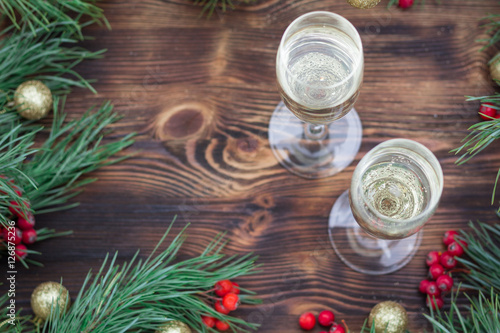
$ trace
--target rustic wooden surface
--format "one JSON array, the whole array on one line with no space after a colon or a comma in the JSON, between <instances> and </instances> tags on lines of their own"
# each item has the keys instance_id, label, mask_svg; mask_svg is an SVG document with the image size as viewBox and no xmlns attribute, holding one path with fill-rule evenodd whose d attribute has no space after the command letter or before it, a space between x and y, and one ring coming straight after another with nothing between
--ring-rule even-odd
<instances>
[{"instance_id":1,"label":"rustic wooden surface","mask_svg":"<svg viewBox=\"0 0 500 333\"><path fill-rule=\"evenodd\" d=\"M342 0L262 0L252 5L241 5L226 13L216 12L211 19L199 18L200 9L188 0L106 1L100 3L113 27L111 31L95 26L86 31L97 39L85 43L91 49L107 48L106 58L80 65L85 77L97 79L98 96L80 89L69 97L67 108L71 117L77 117L92 105L110 99L125 118L115 125L116 135L121 136L134 131L139 133L136 144L127 151L138 155L122 163L102 169L93 175L101 179L76 198L82 204L74 210L39 216L38 225L75 232L72 236L39 243L33 249L43 252L44 267L21 271L18 275L18 299L27 308L31 290L42 281L62 279L72 294L76 294L89 268L98 268L107 252L118 250L122 260L128 259L139 248L147 255L174 216L179 215L173 231L178 231L189 221L189 238L180 256L196 255L219 231L227 231L230 241L226 253L244 254L252 251L259 255L264 273L239 281L262 296L264 305L243 308L236 313L243 318L262 323L260 332L299 332L296 319L304 311L330 309L355 332L359 330L370 309L380 301L391 300L402 303L409 312L411 331L420 332L426 327L424 297L417 292L417 283L427 275L423 259L428 251L441 248L441 236L447 229L465 227L470 219L495 223L494 208L489 205L493 182L500 163L497 143L462 167L454 165L456 157L448 152L459 145L469 126L478 121L477 104L464 102L464 96L491 93L493 89L485 64L496 51L478 52L480 45L474 41L484 36L477 19L499 9L497 0L444 0L440 6L429 0L424 6L405 11L385 8L386 0L372 10L357 10ZM356 26L363 39L365 54L365 75L360 97L356 105L364 127L362 145L354 163L340 174L322 180L305 180L291 174L279 165L270 151L267 139L267 127L272 112L279 99L275 84L274 60L280 37L288 24L299 15L314 10L329 10L343 15ZM379 142L396 137L414 139L426 145L438 156L445 174L445 185L441 203L435 215L425 228L424 240L413 261L397 273L376 277L363 275L348 269L330 249L327 232L327 218L334 201L348 187L354 167L362 156Z\"/></svg>"}]
</instances>

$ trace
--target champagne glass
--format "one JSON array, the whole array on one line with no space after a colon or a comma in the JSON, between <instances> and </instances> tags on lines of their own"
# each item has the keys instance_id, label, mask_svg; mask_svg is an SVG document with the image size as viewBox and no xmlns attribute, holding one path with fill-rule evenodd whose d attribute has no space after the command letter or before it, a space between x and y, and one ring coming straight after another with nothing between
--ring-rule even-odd
<instances>
[{"instance_id":1,"label":"champagne glass","mask_svg":"<svg viewBox=\"0 0 500 333\"><path fill-rule=\"evenodd\" d=\"M351 163L359 149L362 135L362 127L359 117L353 107L358 96L362 81L364 64L362 43L356 28L342 16L324 11L306 13L294 20L285 31L278 49L276 63L276 70L278 87L282 100L274 111L269 124L269 139L271 148L278 161L291 172L306 178L320 178L330 176L342 170Z\"/></svg>"},{"instance_id":2,"label":"champagne glass","mask_svg":"<svg viewBox=\"0 0 500 333\"><path fill-rule=\"evenodd\" d=\"M435 212L443 190L443 172L437 159L429 149L417 142L405 139L392 139L378 145L367 153L361 160L353 173L350 189L342 194L335 203L331 211L329 221L329 233L332 244L339 257L351 268L362 273L375 275L391 273L406 265L411 259L420 245L422 234L421 229Z\"/></svg>"}]
</instances>

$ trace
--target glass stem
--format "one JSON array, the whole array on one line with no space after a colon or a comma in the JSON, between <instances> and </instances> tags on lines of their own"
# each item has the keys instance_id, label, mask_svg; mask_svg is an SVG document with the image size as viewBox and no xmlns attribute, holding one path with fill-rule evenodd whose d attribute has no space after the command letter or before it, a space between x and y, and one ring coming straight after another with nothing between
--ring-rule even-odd
<instances>
[{"instance_id":1,"label":"glass stem","mask_svg":"<svg viewBox=\"0 0 500 333\"><path fill-rule=\"evenodd\" d=\"M325 138L327 132L326 127L326 125L305 124L305 128L304 133L305 131L305 136L307 139L316 141L321 140Z\"/></svg>"}]
</instances>

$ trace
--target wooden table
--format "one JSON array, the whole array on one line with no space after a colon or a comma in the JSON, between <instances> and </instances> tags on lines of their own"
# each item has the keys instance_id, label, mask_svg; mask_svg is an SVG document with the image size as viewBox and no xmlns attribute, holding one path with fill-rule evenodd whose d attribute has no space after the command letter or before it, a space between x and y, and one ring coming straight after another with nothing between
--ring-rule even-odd
<instances>
[{"instance_id":1,"label":"wooden table","mask_svg":"<svg viewBox=\"0 0 500 333\"><path fill-rule=\"evenodd\" d=\"M475 40L485 36L478 19L498 9L497 0L443 0L440 6L431 1L406 11L385 8L386 0L372 10L359 10L340 0L318 1L259 1L253 5L241 5L225 13L218 11L209 19L198 17L201 9L188 0L109 1L100 3L113 27L112 31L96 26L88 29L87 34L97 38L84 44L93 50L108 48L105 59L83 63L78 69L89 78L98 79L96 96L85 90L77 90L69 97L67 108L71 118L76 118L90 106L110 99L124 118L114 126L116 136L138 131L137 142L127 152L137 154L123 163L102 169L94 174L99 180L76 198L82 204L76 209L38 217L39 226L75 231L73 235L36 244L33 249L43 252L44 269L34 267L18 274L18 298L26 308L32 288L44 281L62 279L73 295L77 293L88 270L98 268L107 252L119 251L120 260L128 260L138 248L146 256L174 217L178 216L174 233L190 221L189 238L181 254L182 259L198 254L218 232L226 231L230 242L225 251L230 254L257 253L264 270L262 274L240 280L245 286L256 291L263 299L263 305L239 309L239 317L262 322L261 332L298 332L297 319L302 312L330 309L356 333L371 309L379 301L390 300L402 303L409 312L411 330L418 332L426 328L424 297L417 290L418 282L426 276L424 257L428 251L440 249L443 231L466 227L469 220L497 222L490 200L493 184L500 161L497 143L463 166L455 165L456 157L448 152L459 145L469 126L477 122L478 103L465 103L464 95L484 95L493 91L486 64L496 50L479 52L481 45ZM342 14L355 25L362 37L365 53L364 83L356 106L364 126L362 146L353 164L341 173L326 179L306 180L289 173L277 163L269 147L267 133L270 116L279 99L275 83L275 55L283 31L294 18L312 10L326 10ZM357 273L346 267L332 251L327 235L327 219L334 201L349 186L352 173L360 158L378 143L396 137L415 139L430 148L441 161L445 177L444 191L438 211L425 228L424 240L414 259L404 268L393 274L373 277Z\"/></svg>"}]
</instances>

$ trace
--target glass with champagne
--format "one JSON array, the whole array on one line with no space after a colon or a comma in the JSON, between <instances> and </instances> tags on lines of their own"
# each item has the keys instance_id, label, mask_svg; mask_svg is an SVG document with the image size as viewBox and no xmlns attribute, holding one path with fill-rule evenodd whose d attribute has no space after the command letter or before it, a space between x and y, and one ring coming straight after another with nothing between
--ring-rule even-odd
<instances>
[{"instance_id":1,"label":"glass with champagne","mask_svg":"<svg viewBox=\"0 0 500 333\"><path fill-rule=\"evenodd\" d=\"M323 11L304 14L292 22L285 31L278 49L276 61L276 72L279 91L282 99L272 115L269 127L269 137L270 145L279 162L290 171L305 178L320 178L330 176L340 171L352 162L360 147L362 132L361 122L353 106L359 94L363 76L364 61L361 39L355 27L340 15Z\"/></svg>"},{"instance_id":2,"label":"glass with champagne","mask_svg":"<svg viewBox=\"0 0 500 333\"><path fill-rule=\"evenodd\" d=\"M408 263L418 248L421 240L420 230L435 212L443 189L443 175L441 167L437 159L430 150L415 141L404 139L393 139L381 143L366 154L358 164L352 177L350 190L343 193L335 203L332 209L329 220L329 233L332 244L340 258L353 269L366 274L385 274L395 271Z\"/></svg>"}]
</instances>

